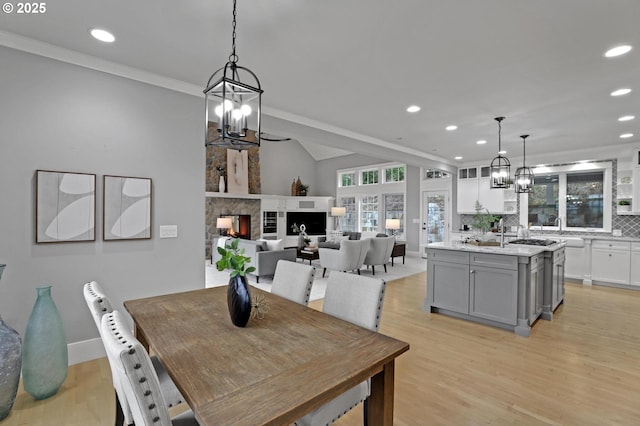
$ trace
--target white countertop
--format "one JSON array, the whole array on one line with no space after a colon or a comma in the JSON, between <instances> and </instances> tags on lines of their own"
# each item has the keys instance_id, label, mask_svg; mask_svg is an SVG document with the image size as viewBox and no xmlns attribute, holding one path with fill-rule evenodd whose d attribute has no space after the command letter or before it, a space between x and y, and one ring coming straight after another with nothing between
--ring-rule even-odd
<instances>
[{"instance_id":1,"label":"white countertop","mask_svg":"<svg viewBox=\"0 0 640 426\"><path fill-rule=\"evenodd\" d=\"M504 249L498 246L477 246L472 244L468 244L457 241L450 243L432 243L427 246L428 249L436 249L484 253L517 256L525 256L530 257L546 251L553 251L566 245L565 241L548 246L538 246L514 244L512 245L505 243Z\"/></svg>"}]
</instances>

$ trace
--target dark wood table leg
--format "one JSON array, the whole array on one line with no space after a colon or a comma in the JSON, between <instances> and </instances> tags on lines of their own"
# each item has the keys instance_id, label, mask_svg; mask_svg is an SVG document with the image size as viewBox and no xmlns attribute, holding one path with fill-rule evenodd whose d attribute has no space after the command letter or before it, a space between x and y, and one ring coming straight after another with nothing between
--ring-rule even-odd
<instances>
[{"instance_id":1,"label":"dark wood table leg","mask_svg":"<svg viewBox=\"0 0 640 426\"><path fill-rule=\"evenodd\" d=\"M370 426L389 426L393 425L394 391L394 372L395 362L392 360L383 366L383 370L371 378L371 393L368 399L368 404L366 405L368 422Z\"/></svg>"}]
</instances>

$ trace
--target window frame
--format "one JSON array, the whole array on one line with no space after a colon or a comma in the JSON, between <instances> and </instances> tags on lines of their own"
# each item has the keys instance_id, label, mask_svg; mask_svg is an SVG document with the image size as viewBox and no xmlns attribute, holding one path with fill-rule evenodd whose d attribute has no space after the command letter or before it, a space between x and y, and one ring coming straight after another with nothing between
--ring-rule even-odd
<instances>
[{"instance_id":1,"label":"window frame","mask_svg":"<svg viewBox=\"0 0 640 426\"><path fill-rule=\"evenodd\" d=\"M533 169L534 179L540 176L551 174L555 174L559 175L558 214L562 221L562 230L577 232L611 232L612 226L613 204L612 205L613 189L612 191L613 166L612 161L597 161L593 162L584 162L558 166L539 166ZM603 228L567 227L566 221L567 205L566 199L567 195L567 174L588 172L591 171L603 171ZM520 224L529 224L528 219L529 210L528 195L529 194L525 193L520 196ZM557 231L561 230L559 226L548 226L544 225L543 230ZM536 224L531 224L533 229L539 229Z\"/></svg>"},{"instance_id":2,"label":"window frame","mask_svg":"<svg viewBox=\"0 0 640 426\"><path fill-rule=\"evenodd\" d=\"M354 187L358 185L357 176L357 174L355 170L351 171L347 171L339 172L338 175L338 187L341 188L350 188ZM343 176L345 176L346 175L352 175L352 184L350 185L343 185Z\"/></svg>"},{"instance_id":3,"label":"window frame","mask_svg":"<svg viewBox=\"0 0 640 426\"><path fill-rule=\"evenodd\" d=\"M383 180L382 183L385 184L400 183L405 182L406 178L406 166L404 165L392 165L394 166L383 167L382 170L382 176ZM402 171L402 179L400 180L387 180L387 172L390 170L393 176L393 170L398 170L398 176L400 173L400 168Z\"/></svg>"},{"instance_id":4,"label":"window frame","mask_svg":"<svg viewBox=\"0 0 640 426\"><path fill-rule=\"evenodd\" d=\"M370 168L368 169L364 169L359 171L360 179L360 185L364 186L379 185L380 183L380 168ZM364 180L364 174L366 173L375 173L376 175L376 182L369 183L365 183Z\"/></svg>"}]
</instances>

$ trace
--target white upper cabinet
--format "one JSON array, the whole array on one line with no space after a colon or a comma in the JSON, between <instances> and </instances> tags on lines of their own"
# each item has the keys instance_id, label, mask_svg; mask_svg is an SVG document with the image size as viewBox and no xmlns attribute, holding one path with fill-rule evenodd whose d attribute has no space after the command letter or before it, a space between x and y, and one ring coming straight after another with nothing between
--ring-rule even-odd
<instances>
[{"instance_id":1,"label":"white upper cabinet","mask_svg":"<svg viewBox=\"0 0 640 426\"><path fill-rule=\"evenodd\" d=\"M492 214L516 214L516 196L513 188L507 189L490 189L490 170L489 166L475 166L477 167L462 168L458 170L457 191L457 212L460 214L476 214L475 205L477 201Z\"/></svg>"}]
</instances>

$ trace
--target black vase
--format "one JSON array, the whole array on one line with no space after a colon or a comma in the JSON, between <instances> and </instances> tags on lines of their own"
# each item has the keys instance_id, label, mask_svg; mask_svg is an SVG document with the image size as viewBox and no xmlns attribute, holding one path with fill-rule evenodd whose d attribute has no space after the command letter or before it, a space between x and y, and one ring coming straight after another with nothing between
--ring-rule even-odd
<instances>
[{"instance_id":1,"label":"black vase","mask_svg":"<svg viewBox=\"0 0 640 426\"><path fill-rule=\"evenodd\" d=\"M227 297L228 307L232 323L238 327L245 327L250 319L252 304L248 284L245 276L238 275L230 278L228 286Z\"/></svg>"}]
</instances>

